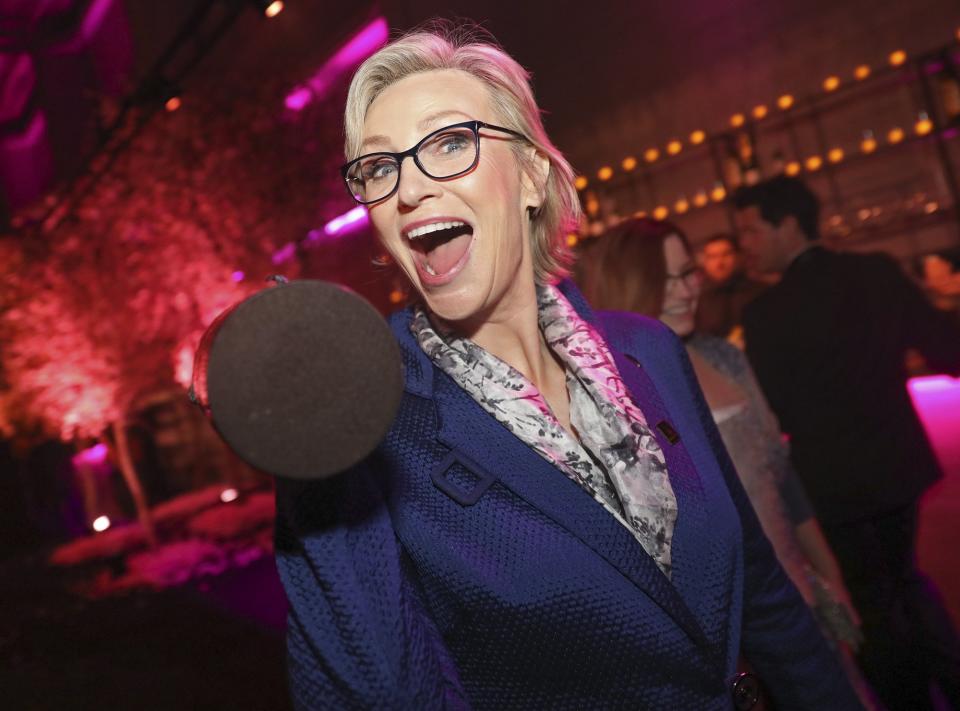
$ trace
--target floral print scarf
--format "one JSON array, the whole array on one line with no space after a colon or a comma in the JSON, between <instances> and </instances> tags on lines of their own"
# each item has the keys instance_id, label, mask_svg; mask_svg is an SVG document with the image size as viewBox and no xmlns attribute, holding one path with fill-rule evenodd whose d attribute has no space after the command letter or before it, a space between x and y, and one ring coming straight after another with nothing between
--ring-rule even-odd
<instances>
[{"instance_id":1,"label":"floral print scarf","mask_svg":"<svg viewBox=\"0 0 960 711\"><path fill-rule=\"evenodd\" d=\"M571 425L579 440L559 423L543 396L524 375L468 339L435 329L423 308L416 308L410 329L429 358L510 431L588 492L629 530L668 578L671 572L671 542L677 514L676 498L669 480L664 455L639 408L631 401L607 346L593 328L581 318L555 286L538 286L539 325L547 344L565 366Z\"/></svg>"}]
</instances>

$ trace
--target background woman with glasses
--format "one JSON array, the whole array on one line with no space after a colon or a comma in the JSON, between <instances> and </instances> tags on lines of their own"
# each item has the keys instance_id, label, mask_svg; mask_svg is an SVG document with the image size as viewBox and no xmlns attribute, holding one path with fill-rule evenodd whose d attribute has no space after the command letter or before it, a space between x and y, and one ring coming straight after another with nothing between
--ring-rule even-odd
<instances>
[{"instance_id":1,"label":"background woman with glasses","mask_svg":"<svg viewBox=\"0 0 960 711\"><path fill-rule=\"evenodd\" d=\"M578 264L578 278L588 299L597 308L631 311L661 320L683 339L698 381L724 443L753 506L781 564L816 615L826 635L836 647L863 701L871 698L849 652L860 643L859 617L853 606L842 575L791 463L775 418L764 397L743 352L724 339L695 332L695 313L704 282L685 234L672 223L650 219L627 219L588 245Z\"/></svg>"},{"instance_id":2,"label":"background woman with glasses","mask_svg":"<svg viewBox=\"0 0 960 711\"><path fill-rule=\"evenodd\" d=\"M782 708L855 708L856 702L800 597L779 567L701 404L681 343L656 322L629 315L595 315L566 276L566 236L580 216L572 169L547 137L524 69L495 45L443 30L418 32L395 41L364 62L354 77L347 100L345 185L355 200L367 205L378 236L420 298L390 320L403 357L405 391L393 429L367 461L329 481L278 484L277 558L291 607L288 638L292 694L301 708L428 709L566 709L643 708L726 709L753 696L749 680L734 680L737 653L742 647L782 697Z\"/></svg>"}]
</instances>

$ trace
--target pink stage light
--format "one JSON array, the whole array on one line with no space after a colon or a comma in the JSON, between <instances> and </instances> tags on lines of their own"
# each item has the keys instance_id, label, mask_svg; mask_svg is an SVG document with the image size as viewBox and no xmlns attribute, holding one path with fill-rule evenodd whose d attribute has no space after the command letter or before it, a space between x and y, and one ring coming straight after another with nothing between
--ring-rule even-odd
<instances>
[{"instance_id":1,"label":"pink stage light","mask_svg":"<svg viewBox=\"0 0 960 711\"><path fill-rule=\"evenodd\" d=\"M272 256L272 263L275 265L279 265L291 260L296 255L296 244L293 242L289 242L275 252Z\"/></svg>"},{"instance_id":2,"label":"pink stage light","mask_svg":"<svg viewBox=\"0 0 960 711\"><path fill-rule=\"evenodd\" d=\"M228 503L236 500L239 495L238 491L234 488L227 488L222 490L220 494L220 500L224 503Z\"/></svg>"},{"instance_id":3,"label":"pink stage light","mask_svg":"<svg viewBox=\"0 0 960 711\"><path fill-rule=\"evenodd\" d=\"M913 378L908 381L908 389L915 408L923 424L929 439L944 470L955 475L960 474L960 380L943 374Z\"/></svg>"},{"instance_id":4,"label":"pink stage light","mask_svg":"<svg viewBox=\"0 0 960 711\"><path fill-rule=\"evenodd\" d=\"M324 227L324 233L329 236L336 236L348 233L366 226L369 222L369 215L367 209L363 206L357 206L349 211L327 222Z\"/></svg>"},{"instance_id":5,"label":"pink stage light","mask_svg":"<svg viewBox=\"0 0 960 711\"><path fill-rule=\"evenodd\" d=\"M74 455L72 459L75 466L83 464L86 465L100 465L105 462L108 454L108 449L105 443L99 443Z\"/></svg>"},{"instance_id":6,"label":"pink stage light","mask_svg":"<svg viewBox=\"0 0 960 711\"><path fill-rule=\"evenodd\" d=\"M377 17L355 35L332 56L307 82L293 89L286 97L285 104L289 110L300 111L313 101L321 98L332 84L342 75L358 65L386 42L388 37L388 26L384 17Z\"/></svg>"},{"instance_id":7,"label":"pink stage light","mask_svg":"<svg viewBox=\"0 0 960 711\"><path fill-rule=\"evenodd\" d=\"M235 270L231 276L233 281L238 283L244 280L245 276L244 272L240 270Z\"/></svg>"}]
</instances>

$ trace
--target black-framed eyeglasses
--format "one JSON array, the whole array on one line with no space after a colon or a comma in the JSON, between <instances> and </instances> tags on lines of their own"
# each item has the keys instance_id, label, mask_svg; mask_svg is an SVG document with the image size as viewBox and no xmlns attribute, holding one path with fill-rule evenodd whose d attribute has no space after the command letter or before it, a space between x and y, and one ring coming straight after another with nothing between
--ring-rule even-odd
<instances>
[{"instance_id":1,"label":"black-framed eyeglasses","mask_svg":"<svg viewBox=\"0 0 960 711\"><path fill-rule=\"evenodd\" d=\"M687 287L689 287L699 284L702 278L702 271L698 265L692 265L678 274L667 273L666 277L667 284L683 282Z\"/></svg>"},{"instance_id":2,"label":"black-framed eyeglasses","mask_svg":"<svg viewBox=\"0 0 960 711\"><path fill-rule=\"evenodd\" d=\"M402 152L375 152L358 157L341 167L341 173L347 188L353 198L360 204L369 204L389 198L398 188L402 163L406 157L411 157L418 168L427 176L436 180L446 180L456 178L471 171L479 161L480 129L495 130L528 141L527 137L517 131L476 120L471 120L444 127L430 133L411 148Z\"/></svg>"}]
</instances>

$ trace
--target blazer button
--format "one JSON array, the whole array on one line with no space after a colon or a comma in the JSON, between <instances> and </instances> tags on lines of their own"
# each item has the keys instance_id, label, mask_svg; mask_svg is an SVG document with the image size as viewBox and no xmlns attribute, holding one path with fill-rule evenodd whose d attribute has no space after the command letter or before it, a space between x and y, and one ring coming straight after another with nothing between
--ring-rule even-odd
<instances>
[{"instance_id":1,"label":"blazer button","mask_svg":"<svg viewBox=\"0 0 960 711\"><path fill-rule=\"evenodd\" d=\"M760 697L760 685L756 676L751 673L740 673L734 679L731 685L731 691L735 708L739 711L746 711L754 708L759 701Z\"/></svg>"}]
</instances>

